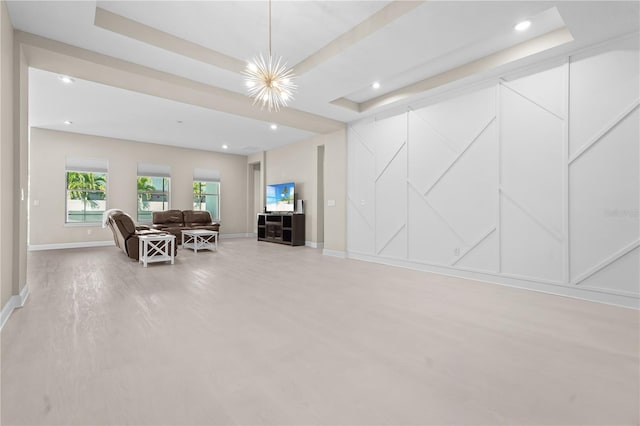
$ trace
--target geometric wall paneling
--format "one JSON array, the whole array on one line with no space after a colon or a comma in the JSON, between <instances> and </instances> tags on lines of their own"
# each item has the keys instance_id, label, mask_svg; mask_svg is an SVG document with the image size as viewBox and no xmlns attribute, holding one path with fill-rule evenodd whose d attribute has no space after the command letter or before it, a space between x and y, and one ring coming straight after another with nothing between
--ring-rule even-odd
<instances>
[{"instance_id":1,"label":"geometric wall paneling","mask_svg":"<svg viewBox=\"0 0 640 426\"><path fill-rule=\"evenodd\" d=\"M406 259L407 255L407 228L403 225L397 230L395 234L391 236L387 242L382 246L377 254L382 257L389 258L402 259Z\"/></svg>"},{"instance_id":2,"label":"geometric wall paneling","mask_svg":"<svg viewBox=\"0 0 640 426\"><path fill-rule=\"evenodd\" d=\"M412 265L426 270L532 288L628 306L637 305L640 295L640 75L638 39L621 39L568 58L510 74L495 84L463 94L408 106L405 113L372 121L362 121L348 126L347 249L355 258L378 259L401 266Z\"/></svg>"},{"instance_id":3,"label":"geometric wall paneling","mask_svg":"<svg viewBox=\"0 0 640 426\"><path fill-rule=\"evenodd\" d=\"M598 270L590 274L586 274L582 277L577 278L576 284L583 288L589 288L608 291L631 296L636 296L640 295L640 247L636 244L634 249L628 251L614 262L610 263Z\"/></svg>"},{"instance_id":4,"label":"geometric wall paneling","mask_svg":"<svg viewBox=\"0 0 640 426\"><path fill-rule=\"evenodd\" d=\"M554 66L550 68L533 73L529 72L526 76L518 78L508 78L502 83L516 92L521 94L536 104L562 119L566 119L566 103L564 98L565 91L565 84L566 66Z\"/></svg>"},{"instance_id":5,"label":"geometric wall paneling","mask_svg":"<svg viewBox=\"0 0 640 426\"><path fill-rule=\"evenodd\" d=\"M373 124L349 127L348 136L348 172L347 187L348 211L347 217L348 223L347 234L348 250L363 253L374 253L375 211L374 207L375 191L375 157L370 147Z\"/></svg>"},{"instance_id":6,"label":"geometric wall paneling","mask_svg":"<svg viewBox=\"0 0 640 426\"><path fill-rule=\"evenodd\" d=\"M406 176L407 170L407 152L406 143L403 143L400 148L379 173L375 180L375 239L376 253L387 257L406 258L407 245L406 240L406 216L407 194ZM386 120L378 122L379 127L384 127Z\"/></svg>"},{"instance_id":7,"label":"geometric wall paneling","mask_svg":"<svg viewBox=\"0 0 640 426\"><path fill-rule=\"evenodd\" d=\"M443 137L448 141L457 152L462 151L471 139L477 136L478 134L495 115L495 87L490 87L445 100L436 104L413 110L414 114L432 126Z\"/></svg>"},{"instance_id":8,"label":"geometric wall paneling","mask_svg":"<svg viewBox=\"0 0 640 426\"><path fill-rule=\"evenodd\" d=\"M368 224L360 212L360 211L355 208L355 204L349 198L347 213L347 250L352 253L369 254L375 254L375 233L373 227L368 225Z\"/></svg>"},{"instance_id":9,"label":"geometric wall paneling","mask_svg":"<svg viewBox=\"0 0 640 426\"><path fill-rule=\"evenodd\" d=\"M573 56L570 61L570 139L570 154L572 158L580 148L612 123L622 113L629 110L640 96L640 82L638 77L640 64L639 45L638 34Z\"/></svg>"},{"instance_id":10,"label":"geometric wall paneling","mask_svg":"<svg viewBox=\"0 0 640 426\"><path fill-rule=\"evenodd\" d=\"M499 242L495 226L489 229L475 242L466 250L452 260L451 265L462 269L494 273L498 272L499 268Z\"/></svg>"},{"instance_id":11,"label":"geometric wall paneling","mask_svg":"<svg viewBox=\"0 0 640 426\"><path fill-rule=\"evenodd\" d=\"M420 188L420 192L424 193L426 189L432 186L436 181L445 171L447 167L457 156L457 151L450 142L433 128L433 126L411 110L408 120L409 125L408 140L408 180L417 187Z\"/></svg>"},{"instance_id":12,"label":"geometric wall paneling","mask_svg":"<svg viewBox=\"0 0 640 426\"><path fill-rule=\"evenodd\" d=\"M516 277L531 278L542 281L561 283L563 278L563 248L562 241L545 227L524 209L503 193L501 201L501 230L500 234L501 254L501 272Z\"/></svg>"},{"instance_id":13,"label":"geometric wall paneling","mask_svg":"<svg viewBox=\"0 0 640 426\"><path fill-rule=\"evenodd\" d=\"M421 191L412 185L408 185L408 260L435 265L449 265L456 248L466 249L465 243L443 216L441 216L425 198Z\"/></svg>"},{"instance_id":14,"label":"geometric wall paneling","mask_svg":"<svg viewBox=\"0 0 640 426\"><path fill-rule=\"evenodd\" d=\"M376 177L380 176L383 172L397 155L402 146L406 143L407 136L406 114L399 115L374 122L372 138L372 145L374 149L376 169Z\"/></svg>"},{"instance_id":15,"label":"geometric wall paneling","mask_svg":"<svg viewBox=\"0 0 640 426\"><path fill-rule=\"evenodd\" d=\"M564 120L505 85L501 83L500 98L500 132L501 188L515 199L546 226L561 234L563 227L563 204L564 192L563 177L567 166L563 159L563 152L565 145ZM563 97L563 93L558 93L558 97Z\"/></svg>"},{"instance_id":16,"label":"geometric wall paneling","mask_svg":"<svg viewBox=\"0 0 640 426\"><path fill-rule=\"evenodd\" d=\"M453 161L449 162L445 171L436 181L425 196L429 201L467 243L471 243L479 238L490 228L495 226L497 222L498 193L496 160L497 154L496 121L492 118L482 131L467 143L466 149L459 153Z\"/></svg>"},{"instance_id":17,"label":"geometric wall paneling","mask_svg":"<svg viewBox=\"0 0 640 426\"><path fill-rule=\"evenodd\" d=\"M586 287L585 276L606 266L608 271L607 276L614 275L616 259L629 255L625 253L640 241L640 221L639 216L640 194L640 112L637 106L631 113L626 115L605 134L594 140L589 149L584 151L570 163L569 195L571 259L570 263L572 282ZM598 274L589 279L589 286L625 289L634 288L628 282L631 278L621 270L619 276L612 282L598 282Z\"/></svg>"},{"instance_id":18,"label":"geometric wall paneling","mask_svg":"<svg viewBox=\"0 0 640 426\"><path fill-rule=\"evenodd\" d=\"M373 228L375 220L374 200L375 196L375 187L374 183L375 175L375 158L366 139L362 138L360 133L355 129L350 129L350 143L348 152L349 158L353 165L349 170L348 181L348 194L354 203L355 207L360 213L368 224Z\"/></svg>"}]
</instances>

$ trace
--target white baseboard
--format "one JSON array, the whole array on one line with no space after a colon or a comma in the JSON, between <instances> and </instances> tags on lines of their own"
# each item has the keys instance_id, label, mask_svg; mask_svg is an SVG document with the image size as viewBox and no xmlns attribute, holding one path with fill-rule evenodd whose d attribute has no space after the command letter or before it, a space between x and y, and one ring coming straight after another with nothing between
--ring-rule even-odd
<instances>
[{"instance_id":1,"label":"white baseboard","mask_svg":"<svg viewBox=\"0 0 640 426\"><path fill-rule=\"evenodd\" d=\"M458 269L454 269L444 266L431 265L400 259L383 258L375 255L353 252L347 252L347 258L400 267L476 281L524 289L589 301L602 303L640 310L640 301L637 297L620 295L555 283L522 278L505 276L487 272Z\"/></svg>"},{"instance_id":2,"label":"white baseboard","mask_svg":"<svg viewBox=\"0 0 640 426\"><path fill-rule=\"evenodd\" d=\"M313 248L318 248L322 249L325 243L321 242L305 241L305 246Z\"/></svg>"},{"instance_id":3,"label":"white baseboard","mask_svg":"<svg viewBox=\"0 0 640 426\"><path fill-rule=\"evenodd\" d=\"M61 243L34 245L28 245L28 251L52 250L63 249L82 248L95 247L112 246L116 246L113 240L108 241L97 241L83 242Z\"/></svg>"},{"instance_id":4,"label":"white baseboard","mask_svg":"<svg viewBox=\"0 0 640 426\"><path fill-rule=\"evenodd\" d=\"M29 294L29 287L27 283L25 285L18 295L13 295L8 301L2 309L0 316L0 331L2 329L9 318L15 309L22 308L26 302L28 298Z\"/></svg>"},{"instance_id":5,"label":"white baseboard","mask_svg":"<svg viewBox=\"0 0 640 426\"><path fill-rule=\"evenodd\" d=\"M327 249L323 249L322 255L331 256L341 258L346 258L346 252L342 251L333 250Z\"/></svg>"}]
</instances>

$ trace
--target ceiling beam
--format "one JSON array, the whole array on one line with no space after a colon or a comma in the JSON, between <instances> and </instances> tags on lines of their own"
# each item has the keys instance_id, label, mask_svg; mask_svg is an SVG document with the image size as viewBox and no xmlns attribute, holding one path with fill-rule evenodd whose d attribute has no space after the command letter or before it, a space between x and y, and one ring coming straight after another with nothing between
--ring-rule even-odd
<instances>
[{"instance_id":1,"label":"ceiling beam","mask_svg":"<svg viewBox=\"0 0 640 426\"><path fill-rule=\"evenodd\" d=\"M345 123L303 111L290 108L284 108L277 112L269 112L256 107L250 98L242 94L185 78L95 52L73 46L25 32L16 31L15 39L23 48L29 66L49 71L149 95L262 121L269 122L320 134L330 133L345 127Z\"/></svg>"},{"instance_id":2,"label":"ceiling beam","mask_svg":"<svg viewBox=\"0 0 640 426\"><path fill-rule=\"evenodd\" d=\"M240 73L246 68L246 62L225 54L156 29L138 22L108 11L96 6L94 25L104 29L139 41L195 60L201 62L234 72Z\"/></svg>"},{"instance_id":3,"label":"ceiling beam","mask_svg":"<svg viewBox=\"0 0 640 426\"><path fill-rule=\"evenodd\" d=\"M363 39L378 31L397 19L405 15L424 3L426 1L399 1L397 0L392 2L354 27L350 30L342 34L297 64L292 67L297 75L301 75L311 70L320 64L339 54L358 43Z\"/></svg>"}]
</instances>

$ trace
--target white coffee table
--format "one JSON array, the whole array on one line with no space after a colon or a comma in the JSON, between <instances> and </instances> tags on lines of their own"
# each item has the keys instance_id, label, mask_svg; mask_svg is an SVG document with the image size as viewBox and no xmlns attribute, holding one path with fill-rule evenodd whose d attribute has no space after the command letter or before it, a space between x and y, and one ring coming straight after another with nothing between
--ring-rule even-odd
<instances>
[{"instance_id":1,"label":"white coffee table","mask_svg":"<svg viewBox=\"0 0 640 426\"><path fill-rule=\"evenodd\" d=\"M143 263L146 268L148 263L169 261L174 265L175 240L175 236L171 234L151 234L139 236L139 263Z\"/></svg>"},{"instance_id":2,"label":"white coffee table","mask_svg":"<svg viewBox=\"0 0 640 426\"><path fill-rule=\"evenodd\" d=\"M182 248L192 248L196 254L200 250L208 249L209 250L218 250L218 232L209 230L199 229L194 230L185 230L181 231L182 235Z\"/></svg>"}]
</instances>

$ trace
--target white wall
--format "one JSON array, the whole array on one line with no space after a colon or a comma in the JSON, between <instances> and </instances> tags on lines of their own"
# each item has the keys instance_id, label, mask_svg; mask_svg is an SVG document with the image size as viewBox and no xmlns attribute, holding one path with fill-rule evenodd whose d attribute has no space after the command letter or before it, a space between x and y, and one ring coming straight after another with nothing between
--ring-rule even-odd
<instances>
[{"instance_id":1,"label":"white wall","mask_svg":"<svg viewBox=\"0 0 640 426\"><path fill-rule=\"evenodd\" d=\"M247 207L247 158L244 156L181 148L42 129L32 127L30 137L30 172L31 204L29 225L30 229L30 246L101 241L112 241L112 235L108 229L102 229L100 225L94 227L65 225L65 162L67 156L85 158L99 158L109 160L108 187L108 208L119 208L129 213L136 220L137 196L136 179L138 162L167 165L171 167L171 209L192 209L193 196L192 192L193 170L197 168L209 168L220 170L221 234L248 234L246 217Z\"/></svg>"},{"instance_id":2,"label":"white wall","mask_svg":"<svg viewBox=\"0 0 640 426\"><path fill-rule=\"evenodd\" d=\"M506 77L494 84L424 106L414 105L405 113L376 121L366 120L350 125L348 133L348 256L625 305L637 305L640 293L639 204L639 104L640 97L638 35L592 49L553 64Z\"/></svg>"}]
</instances>

